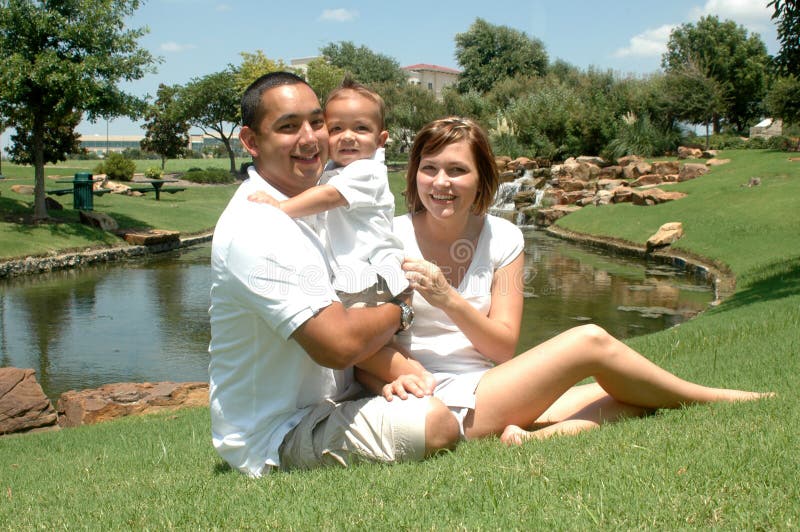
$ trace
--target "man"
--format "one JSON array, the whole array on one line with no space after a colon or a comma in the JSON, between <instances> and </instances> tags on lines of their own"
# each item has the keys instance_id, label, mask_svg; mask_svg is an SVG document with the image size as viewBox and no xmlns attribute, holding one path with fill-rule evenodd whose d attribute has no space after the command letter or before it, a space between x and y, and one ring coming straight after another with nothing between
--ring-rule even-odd
<instances>
[{"instance_id":1,"label":"man","mask_svg":"<svg viewBox=\"0 0 800 532\"><path fill-rule=\"evenodd\" d=\"M210 396L213 445L230 465L254 477L275 468L307 468L336 463L347 465L354 460L389 462L420 459L433 452L454 445L459 436L456 421L442 402L429 397L387 401L383 397L341 401L350 388L348 374L341 371L372 355L412 319L405 301L362 309L345 309L335 296L321 242L305 220L293 220L277 209L246 200L249 195L261 190L279 200L294 196L316 184L328 156L328 136L319 100L304 80L292 74L280 72L264 75L247 88L242 99L243 124L239 139L253 158L247 180L241 185L218 221L212 245L213 282L211 291Z\"/></svg>"}]
</instances>

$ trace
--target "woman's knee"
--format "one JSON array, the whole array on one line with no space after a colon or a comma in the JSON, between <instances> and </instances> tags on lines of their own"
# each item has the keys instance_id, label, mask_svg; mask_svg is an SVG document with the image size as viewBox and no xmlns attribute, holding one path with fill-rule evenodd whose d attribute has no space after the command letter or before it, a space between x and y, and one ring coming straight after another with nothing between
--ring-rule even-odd
<instances>
[{"instance_id":1,"label":"woman's knee","mask_svg":"<svg viewBox=\"0 0 800 532\"><path fill-rule=\"evenodd\" d=\"M425 431L426 454L430 455L440 450L453 448L458 443L460 436L460 432L458 422L453 414L439 399L431 398L426 416Z\"/></svg>"}]
</instances>

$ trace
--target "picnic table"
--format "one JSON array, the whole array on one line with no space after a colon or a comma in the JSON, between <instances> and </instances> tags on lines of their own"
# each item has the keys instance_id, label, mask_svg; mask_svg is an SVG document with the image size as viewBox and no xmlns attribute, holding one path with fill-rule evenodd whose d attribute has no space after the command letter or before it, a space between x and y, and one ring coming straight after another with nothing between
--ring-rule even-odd
<instances>
[{"instance_id":1,"label":"picnic table","mask_svg":"<svg viewBox=\"0 0 800 532\"><path fill-rule=\"evenodd\" d=\"M73 194L73 208L77 210L93 210L93 195L102 195L112 191L109 189L102 189L94 190L93 187L94 182L99 180L94 179L91 173L87 172L77 172L72 180L56 180L57 183L69 183L73 184L73 188L69 188L50 190L46 190L47 194L59 195Z\"/></svg>"},{"instance_id":2,"label":"picnic table","mask_svg":"<svg viewBox=\"0 0 800 532\"><path fill-rule=\"evenodd\" d=\"M147 184L147 187L140 187L132 186L131 189L132 190L144 193L152 191L155 191L156 200L160 200L160 195L161 191L172 194L185 190L185 187L172 187L162 188L164 184L179 182L178 180L170 179L155 179L151 180L134 182L134 184L141 183Z\"/></svg>"}]
</instances>

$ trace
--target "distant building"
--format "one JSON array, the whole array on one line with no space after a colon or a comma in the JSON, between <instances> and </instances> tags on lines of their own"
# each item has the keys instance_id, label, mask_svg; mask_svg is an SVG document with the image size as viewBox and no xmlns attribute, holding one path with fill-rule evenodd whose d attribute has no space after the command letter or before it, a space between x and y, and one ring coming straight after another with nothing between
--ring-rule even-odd
<instances>
[{"instance_id":1,"label":"distant building","mask_svg":"<svg viewBox=\"0 0 800 532\"><path fill-rule=\"evenodd\" d=\"M460 71L451 68L429 64L416 64L401 68L407 73L409 83L416 85L433 92L438 100L442 100L442 90L446 87L454 85L457 81Z\"/></svg>"},{"instance_id":2,"label":"distant building","mask_svg":"<svg viewBox=\"0 0 800 532\"><path fill-rule=\"evenodd\" d=\"M305 77L307 72L308 64L313 60L322 58L320 56L312 56L308 57L293 59L290 60L290 64L289 66L301 75Z\"/></svg>"},{"instance_id":3,"label":"distant building","mask_svg":"<svg viewBox=\"0 0 800 532\"><path fill-rule=\"evenodd\" d=\"M767 118L750 128L749 133L749 138L754 138L758 137L767 138L782 135L782 120L778 119L774 120L771 118Z\"/></svg>"},{"instance_id":4,"label":"distant building","mask_svg":"<svg viewBox=\"0 0 800 532\"><path fill-rule=\"evenodd\" d=\"M140 142L144 139L144 135L112 135L108 136L97 134L92 135L82 135L79 140L81 147L88 152L92 152L98 155L104 155L109 152L113 152L120 153L126 150L131 149L137 150L140 149ZM202 153L208 149L212 150L222 145L218 139L204 134L190 134L190 138L187 148L197 152ZM235 153L239 154L243 151L237 134L234 134L231 139L231 146Z\"/></svg>"}]
</instances>

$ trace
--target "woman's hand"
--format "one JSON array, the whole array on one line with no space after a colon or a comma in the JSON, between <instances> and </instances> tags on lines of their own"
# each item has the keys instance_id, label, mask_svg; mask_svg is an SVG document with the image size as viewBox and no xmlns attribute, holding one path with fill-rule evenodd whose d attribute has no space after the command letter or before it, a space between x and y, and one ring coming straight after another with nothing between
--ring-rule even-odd
<instances>
[{"instance_id":1,"label":"woman's hand","mask_svg":"<svg viewBox=\"0 0 800 532\"><path fill-rule=\"evenodd\" d=\"M428 303L437 308L443 309L450 303L453 293L453 289L438 266L425 260L420 259L406 258L402 264L402 268L405 272L410 286L422 295Z\"/></svg>"},{"instance_id":2,"label":"woman's hand","mask_svg":"<svg viewBox=\"0 0 800 532\"><path fill-rule=\"evenodd\" d=\"M394 380L394 381L383 386L382 390L382 394L387 401L392 401L395 395L402 400L407 399L409 393L417 397L421 398L427 395L432 395L435 384L432 374L426 371L422 376L412 375L403 375Z\"/></svg>"},{"instance_id":3,"label":"woman's hand","mask_svg":"<svg viewBox=\"0 0 800 532\"><path fill-rule=\"evenodd\" d=\"M280 209L280 202L270 195L263 191L259 190L249 195L247 199L252 202L266 204Z\"/></svg>"}]
</instances>

